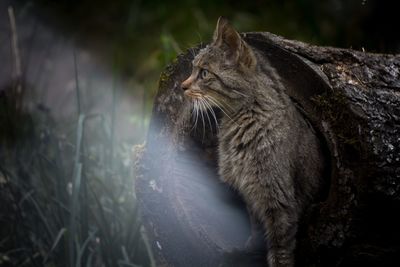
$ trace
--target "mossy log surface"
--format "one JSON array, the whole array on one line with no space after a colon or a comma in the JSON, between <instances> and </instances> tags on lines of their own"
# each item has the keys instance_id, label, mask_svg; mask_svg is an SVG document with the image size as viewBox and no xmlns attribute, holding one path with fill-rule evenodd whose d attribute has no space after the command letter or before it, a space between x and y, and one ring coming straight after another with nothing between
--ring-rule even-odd
<instances>
[{"instance_id":1,"label":"mossy log surface","mask_svg":"<svg viewBox=\"0 0 400 267\"><path fill-rule=\"evenodd\" d=\"M297 261L299 266L400 266L400 218L397 213L400 209L400 56L368 53L354 50L315 46L300 42L288 40L269 33L244 33L244 37L249 44L263 53L278 70L286 87L287 92L319 133L326 145L326 152L330 160L325 177L329 184L326 196L313 206L298 235ZM190 74L192 57L199 48L193 48L170 65L160 77L159 91L156 97L146 146L137 161L137 195L140 205L143 222L158 265L164 266L235 266L255 265L257 260L262 267L263 256L254 258L257 253L241 254L244 242L249 234L246 210L236 195L219 182L216 172L216 138L210 128L188 131L181 125L188 111L179 84ZM243 256L240 260L234 254Z\"/></svg>"}]
</instances>

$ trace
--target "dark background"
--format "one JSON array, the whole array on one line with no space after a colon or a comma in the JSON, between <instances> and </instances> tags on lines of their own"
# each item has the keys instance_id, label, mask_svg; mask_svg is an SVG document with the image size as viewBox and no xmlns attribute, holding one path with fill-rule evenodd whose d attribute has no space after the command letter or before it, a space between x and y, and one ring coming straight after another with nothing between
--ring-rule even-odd
<instances>
[{"instance_id":1,"label":"dark background","mask_svg":"<svg viewBox=\"0 0 400 267\"><path fill-rule=\"evenodd\" d=\"M398 9L395 1L361 0L329 0L325 1L309 0L267 1L259 0L255 1L189 0L165 1L123 0L117 1L63 0L59 1L41 0L32 1L2 0L0 7L0 32L1 48L0 59L5 67L12 65L9 37L10 33L7 11L9 5L14 6L17 22L22 65L25 69L25 77L30 86L41 92L34 97L54 111L58 109L64 115L71 113L69 102L51 103L66 91L60 85L74 82L69 73L74 72L72 50L76 49L78 70L83 81L94 84L98 81L112 88L112 79L117 77L119 90L127 93L133 102L139 102L134 109L129 101L121 111L130 118L122 124L130 124L136 131L128 131L124 138L137 135L132 142L143 140L153 97L157 88L158 77L163 68L179 54L195 44L210 41L218 17L222 15L228 18L239 31L268 31L292 39L300 40L314 44L340 47L379 53L398 53L400 49L400 35L396 32L399 25L396 13ZM82 85L82 90L88 89L86 109L95 102L107 103L107 99L97 100L97 93L92 94L93 90ZM0 85L6 83L12 76L12 68L6 67L0 70ZM55 92L49 96L50 86ZM54 79L48 76L62 76Z\"/></svg>"}]
</instances>

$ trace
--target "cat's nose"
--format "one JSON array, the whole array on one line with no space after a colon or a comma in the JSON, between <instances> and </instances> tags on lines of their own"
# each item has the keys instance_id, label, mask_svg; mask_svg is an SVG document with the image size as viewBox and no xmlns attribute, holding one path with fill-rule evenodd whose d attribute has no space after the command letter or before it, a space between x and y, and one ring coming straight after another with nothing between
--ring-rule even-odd
<instances>
[{"instance_id":1,"label":"cat's nose","mask_svg":"<svg viewBox=\"0 0 400 267\"><path fill-rule=\"evenodd\" d=\"M181 84L181 88L184 92L185 91L189 88L189 85L187 83L183 82Z\"/></svg>"},{"instance_id":2,"label":"cat's nose","mask_svg":"<svg viewBox=\"0 0 400 267\"><path fill-rule=\"evenodd\" d=\"M191 75L190 77L181 83L181 87L183 91L185 91L189 88L193 81L193 79Z\"/></svg>"}]
</instances>

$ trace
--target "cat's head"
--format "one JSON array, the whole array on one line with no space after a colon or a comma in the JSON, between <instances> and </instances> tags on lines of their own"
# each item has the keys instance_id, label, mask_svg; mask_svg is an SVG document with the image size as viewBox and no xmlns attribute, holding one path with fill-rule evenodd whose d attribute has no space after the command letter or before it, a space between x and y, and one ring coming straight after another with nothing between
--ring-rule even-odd
<instances>
[{"instance_id":1,"label":"cat's head","mask_svg":"<svg viewBox=\"0 0 400 267\"><path fill-rule=\"evenodd\" d=\"M212 43L200 51L194 59L192 63L192 73L181 85L186 97L195 104L195 108L202 109L207 109L213 107L217 107L228 112L233 112L241 107L251 95L252 83L257 65L257 60L251 47L243 40L239 34L229 23L225 18L220 17L217 23Z\"/></svg>"}]
</instances>

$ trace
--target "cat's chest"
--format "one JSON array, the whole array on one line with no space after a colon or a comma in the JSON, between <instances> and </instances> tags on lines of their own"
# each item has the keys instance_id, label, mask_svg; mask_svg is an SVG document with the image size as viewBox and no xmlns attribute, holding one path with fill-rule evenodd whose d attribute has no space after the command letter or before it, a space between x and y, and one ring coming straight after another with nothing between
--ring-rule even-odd
<instances>
[{"instance_id":1,"label":"cat's chest","mask_svg":"<svg viewBox=\"0 0 400 267\"><path fill-rule=\"evenodd\" d=\"M257 167L259 160L257 150L260 145L256 143L261 141L263 135L261 127L257 127L256 125L245 127L242 124L242 127L237 126L237 127L225 129L220 133L219 140L219 172L221 180L240 190L241 188L246 187L248 183L252 183L252 180L256 178L254 174L257 172Z\"/></svg>"}]
</instances>

